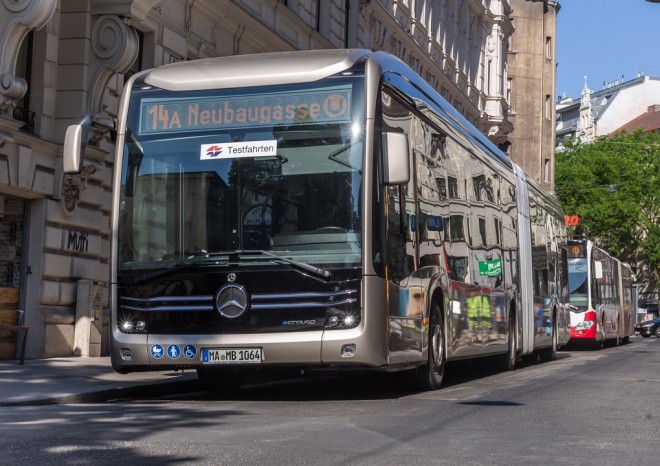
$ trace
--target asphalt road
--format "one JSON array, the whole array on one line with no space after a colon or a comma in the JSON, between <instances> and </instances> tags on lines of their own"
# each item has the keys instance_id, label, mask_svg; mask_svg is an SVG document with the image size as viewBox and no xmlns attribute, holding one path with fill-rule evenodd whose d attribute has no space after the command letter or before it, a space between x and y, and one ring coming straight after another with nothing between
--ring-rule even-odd
<instances>
[{"instance_id":1,"label":"asphalt road","mask_svg":"<svg viewBox=\"0 0 660 466\"><path fill-rule=\"evenodd\" d=\"M138 399L116 400L92 404L13 407L0 407L0 464L78 464L117 464L312 465L541 464L649 464L657 459L660 418L656 403L660 389L660 339L635 337L629 345L602 349L561 351L557 362L524 364L512 372L494 372L488 362L451 364L445 389L422 393L409 391L401 379L374 375L303 377L279 380L256 379L230 397L197 390L152 398L146 393Z\"/></svg>"}]
</instances>

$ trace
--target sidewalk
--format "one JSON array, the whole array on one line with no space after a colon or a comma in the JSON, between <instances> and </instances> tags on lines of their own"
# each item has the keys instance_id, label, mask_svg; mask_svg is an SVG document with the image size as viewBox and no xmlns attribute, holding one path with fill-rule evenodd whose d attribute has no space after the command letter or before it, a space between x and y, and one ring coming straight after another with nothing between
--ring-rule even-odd
<instances>
[{"instance_id":1,"label":"sidewalk","mask_svg":"<svg viewBox=\"0 0 660 466\"><path fill-rule=\"evenodd\" d=\"M175 372L173 371L134 373L123 375L113 371L109 357L90 358L86 357L72 357L32 360L26 360L23 366L16 361L0 361L0 406L41 405L46 404L77 403L99 401L111 398L123 398L148 388L160 393L166 389L175 389L174 384L185 384L192 385L197 380L196 371Z\"/></svg>"}]
</instances>

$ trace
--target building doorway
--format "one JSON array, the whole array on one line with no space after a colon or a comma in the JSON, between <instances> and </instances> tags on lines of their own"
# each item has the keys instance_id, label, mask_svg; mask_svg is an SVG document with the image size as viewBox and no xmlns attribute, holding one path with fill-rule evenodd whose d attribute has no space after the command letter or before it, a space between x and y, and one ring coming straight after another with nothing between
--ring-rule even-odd
<instances>
[{"instance_id":1,"label":"building doorway","mask_svg":"<svg viewBox=\"0 0 660 466\"><path fill-rule=\"evenodd\" d=\"M26 201L0 195L0 323L12 325L19 323L17 311L21 297L21 284L23 277L23 260L25 249ZM16 332L0 331L0 360L16 359Z\"/></svg>"}]
</instances>

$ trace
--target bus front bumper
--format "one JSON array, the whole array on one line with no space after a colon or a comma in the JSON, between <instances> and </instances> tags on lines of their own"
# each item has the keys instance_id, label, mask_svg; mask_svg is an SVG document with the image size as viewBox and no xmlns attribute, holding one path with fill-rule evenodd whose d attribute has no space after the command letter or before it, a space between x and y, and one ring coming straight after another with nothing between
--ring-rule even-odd
<instances>
[{"instance_id":1,"label":"bus front bumper","mask_svg":"<svg viewBox=\"0 0 660 466\"><path fill-rule=\"evenodd\" d=\"M125 373L139 371L197 368L215 366L255 368L263 366L364 366L376 368L387 364L387 353L383 336L372 338L360 326L355 329L267 334L225 335L146 335L126 334L116 331L111 354L113 368L119 372Z\"/></svg>"}]
</instances>

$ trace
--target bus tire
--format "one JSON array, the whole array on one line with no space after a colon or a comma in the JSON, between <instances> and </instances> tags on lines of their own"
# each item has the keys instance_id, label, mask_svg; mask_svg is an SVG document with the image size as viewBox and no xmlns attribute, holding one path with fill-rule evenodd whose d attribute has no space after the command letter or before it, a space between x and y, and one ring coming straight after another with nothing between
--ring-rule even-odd
<instances>
[{"instance_id":1,"label":"bus tire","mask_svg":"<svg viewBox=\"0 0 660 466\"><path fill-rule=\"evenodd\" d=\"M429 330L428 353L427 363L417 368L416 373L417 383L420 389L425 390L436 390L440 388L442 384L446 364L445 343L445 336L443 322L441 315L441 309L437 302L433 300L430 312Z\"/></svg>"},{"instance_id":2,"label":"bus tire","mask_svg":"<svg viewBox=\"0 0 660 466\"><path fill-rule=\"evenodd\" d=\"M205 368L198 368L197 371L198 380L201 386L204 390L219 393L229 394L234 393L240 388L243 382L243 374L239 371L223 368Z\"/></svg>"},{"instance_id":3,"label":"bus tire","mask_svg":"<svg viewBox=\"0 0 660 466\"><path fill-rule=\"evenodd\" d=\"M499 364L502 370L506 371L510 371L515 370L516 361L517 353L517 346L515 334L515 330L516 328L514 319L512 313L510 313L508 321L508 335L507 352L499 357Z\"/></svg>"},{"instance_id":4,"label":"bus tire","mask_svg":"<svg viewBox=\"0 0 660 466\"><path fill-rule=\"evenodd\" d=\"M552 342L551 347L542 349L539 352L539 356L542 362L554 361L557 359L558 343L558 325L556 317L556 313L553 319L552 336Z\"/></svg>"}]
</instances>

